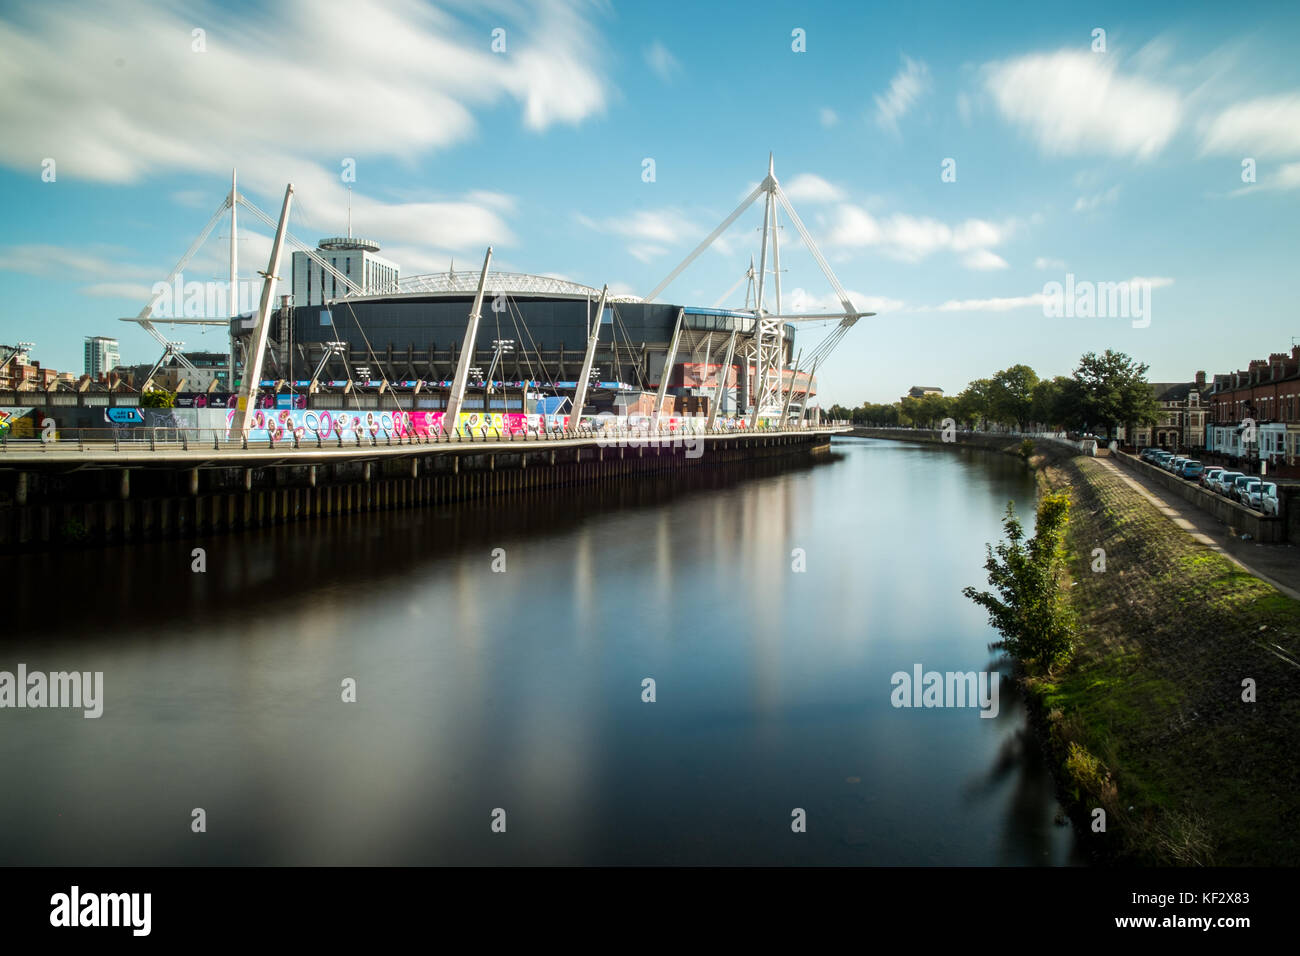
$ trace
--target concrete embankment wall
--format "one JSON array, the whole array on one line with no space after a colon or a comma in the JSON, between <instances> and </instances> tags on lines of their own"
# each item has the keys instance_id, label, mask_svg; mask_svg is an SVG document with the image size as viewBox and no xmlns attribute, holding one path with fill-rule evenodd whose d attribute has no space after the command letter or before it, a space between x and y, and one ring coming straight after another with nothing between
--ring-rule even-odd
<instances>
[{"instance_id":1,"label":"concrete embankment wall","mask_svg":"<svg viewBox=\"0 0 1300 956\"><path fill-rule=\"evenodd\" d=\"M848 437L859 437L932 444L941 444L980 448L1001 453L1019 455L1022 444L1027 437L1034 442L1034 454L1055 457L1080 455L1082 450L1073 443L1034 436L958 431L951 434L950 440L945 440L940 430L857 427L846 433ZM1106 449L1098 449L1097 455L1107 454Z\"/></svg>"},{"instance_id":2,"label":"concrete embankment wall","mask_svg":"<svg viewBox=\"0 0 1300 956\"><path fill-rule=\"evenodd\" d=\"M1225 497L1127 454L1114 455L1115 460L1128 469L1137 472L1163 489L1207 512L1236 531L1238 535L1247 534L1260 543L1280 543L1288 540L1290 517L1286 520L1264 516ZM1282 506L1289 516L1294 516L1296 509L1287 501Z\"/></svg>"},{"instance_id":3,"label":"concrete embankment wall","mask_svg":"<svg viewBox=\"0 0 1300 956\"><path fill-rule=\"evenodd\" d=\"M13 471L0 473L0 550L155 539L235 531L331 515L415 507L444 506L461 501L590 483L631 482L644 477L691 473L703 468L741 467L750 462L784 456L812 456L829 451L828 434L741 438L709 443L693 458L680 446L530 448L516 453L430 451L397 458L328 462L319 464L254 468L215 465L201 468L149 466L72 471Z\"/></svg>"}]
</instances>

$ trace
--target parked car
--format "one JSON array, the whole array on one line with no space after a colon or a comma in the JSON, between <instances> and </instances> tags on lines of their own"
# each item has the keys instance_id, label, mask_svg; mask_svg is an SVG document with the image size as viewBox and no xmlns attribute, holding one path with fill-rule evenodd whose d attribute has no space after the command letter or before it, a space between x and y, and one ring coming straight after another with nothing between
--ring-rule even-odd
<instances>
[{"instance_id":1,"label":"parked car","mask_svg":"<svg viewBox=\"0 0 1300 956\"><path fill-rule=\"evenodd\" d=\"M1277 484L1270 482L1264 482L1259 509L1266 515L1278 516L1280 513L1280 501Z\"/></svg>"},{"instance_id":2,"label":"parked car","mask_svg":"<svg viewBox=\"0 0 1300 956\"><path fill-rule=\"evenodd\" d=\"M1248 480L1235 487L1235 492L1239 503L1249 507L1253 507L1251 503L1252 499L1260 489L1262 485L1261 479L1249 475Z\"/></svg>"},{"instance_id":3,"label":"parked car","mask_svg":"<svg viewBox=\"0 0 1300 956\"><path fill-rule=\"evenodd\" d=\"M1226 469L1222 466L1209 466L1204 468L1197 482L1203 487L1210 488L1212 479Z\"/></svg>"},{"instance_id":4,"label":"parked car","mask_svg":"<svg viewBox=\"0 0 1300 956\"><path fill-rule=\"evenodd\" d=\"M1169 459L1165 464L1165 469L1170 472L1177 474L1178 470L1183 463L1189 459L1181 456L1176 456Z\"/></svg>"},{"instance_id":5,"label":"parked car","mask_svg":"<svg viewBox=\"0 0 1300 956\"><path fill-rule=\"evenodd\" d=\"M1234 478L1229 489L1229 497L1240 503L1245 503L1243 496L1244 490L1249 483L1253 481L1260 481L1257 477L1243 474Z\"/></svg>"},{"instance_id":6,"label":"parked car","mask_svg":"<svg viewBox=\"0 0 1300 956\"><path fill-rule=\"evenodd\" d=\"M1212 490L1222 495L1229 495L1229 487L1236 478L1242 476L1241 472L1224 470L1215 476Z\"/></svg>"},{"instance_id":7,"label":"parked car","mask_svg":"<svg viewBox=\"0 0 1300 956\"><path fill-rule=\"evenodd\" d=\"M1186 460L1180 467L1177 473L1182 478L1192 481L1197 481L1204 470L1204 466L1200 461L1194 460Z\"/></svg>"},{"instance_id":8,"label":"parked car","mask_svg":"<svg viewBox=\"0 0 1300 956\"><path fill-rule=\"evenodd\" d=\"M1271 495L1276 502L1277 496L1276 484L1259 479L1250 483L1244 492L1245 504L1255 510L1263 512L1263 501L1266 496Z\"/></svg>"}]
</instances>

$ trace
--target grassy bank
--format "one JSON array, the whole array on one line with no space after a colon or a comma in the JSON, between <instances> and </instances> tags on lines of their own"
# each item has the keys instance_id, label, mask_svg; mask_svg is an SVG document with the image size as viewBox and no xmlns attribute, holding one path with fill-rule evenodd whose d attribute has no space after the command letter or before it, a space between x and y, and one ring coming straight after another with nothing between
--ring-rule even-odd
<instances>
[{"instance_id":1,"label":"grassy bank","mask_svg":"<svg viewBox=\"0 0 1300 956\"><path fill-rule=\"evenodd\" d=\"M1300 659L1300 605L1188 535L1097 459L1035 458L1043 487L1069 490L1073 501L1068 537L1072 602L1079 614L1080 638L1074 659L1049 678L1028 678L1026 688L1037 708L1087 842L1101 859L1144 864L1225 865L1300 864L1300 669L1283 658ZM1091 832L1092 810L1106 809L1106 833ZM1242 701L1245 678L1255 680L1256 703ZM1105 550L1105 571L1093 571L1097 547Z\"/></svg>"}]
</instances>

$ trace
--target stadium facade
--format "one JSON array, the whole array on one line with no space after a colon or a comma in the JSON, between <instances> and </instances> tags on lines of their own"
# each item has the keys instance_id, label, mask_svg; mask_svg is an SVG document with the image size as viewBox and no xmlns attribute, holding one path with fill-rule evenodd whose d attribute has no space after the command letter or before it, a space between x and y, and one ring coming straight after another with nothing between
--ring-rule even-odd
<instances>
[{"instance_id":1,"label":"stadium facade","mask_svg":"<svg viewBox=\"0 0 1300 956\"><path fill-rule=\"evenodd\" d=\"M271 325L262 387L313 392L383 393L385 405L425 409L444 408L464 340L480 273L468 271L401 277L394 292L356 295L304 305L284 295ZM716 394L723 416L747 408L755 370L736 346L730 364L724 365L733 331L738 342L754 336L754 312L646 302L628 295L608 298L600 326L584 413L651 414L657 392L667 376L665 414L706 415ZM598 289L551 277L513 273L490 273L471 362L473 370L464 408L517 413L566 409L566 399L572 400L601 293ZM231 338L241 367L254 325L252 315L231 321ZM782 366L788 368L794 356L795 325L782 325ZM799 373L792 410L800 409L816 388L805 373ZM669 365L674 335L678 345Z\"/></svg>"}]
</instances>

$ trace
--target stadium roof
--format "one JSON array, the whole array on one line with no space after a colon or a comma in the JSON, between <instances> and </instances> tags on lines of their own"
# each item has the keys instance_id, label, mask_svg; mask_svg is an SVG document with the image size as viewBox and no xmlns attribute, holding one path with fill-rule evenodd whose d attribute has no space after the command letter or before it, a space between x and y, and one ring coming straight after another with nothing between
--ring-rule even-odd
<instances>
[{"instance_id":1,"label":"stadium roof","mask_svg":"<svg viewBox=\"0 0 1300 956\"><path fill-rule=\"evenodd\" d=\"M601 290L557 277L520 273L489 271L487 278L486 292L490 295L502 294L565 298L598 298ZM459 295L476 293L481 274L479 270L433 273L399 278L397 295L423 295L436 294ZM629 295L609 295L608 302L641 302L641 297Z\"/></svg>"}]
</instances>

